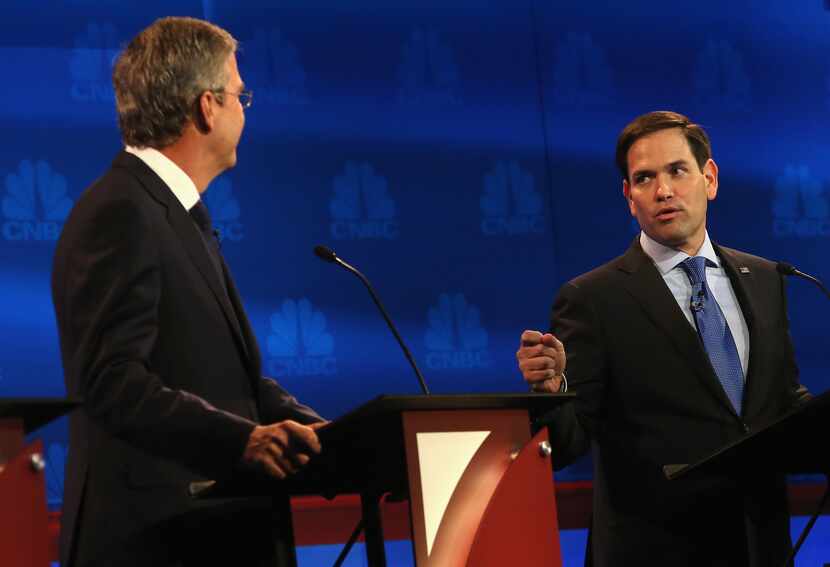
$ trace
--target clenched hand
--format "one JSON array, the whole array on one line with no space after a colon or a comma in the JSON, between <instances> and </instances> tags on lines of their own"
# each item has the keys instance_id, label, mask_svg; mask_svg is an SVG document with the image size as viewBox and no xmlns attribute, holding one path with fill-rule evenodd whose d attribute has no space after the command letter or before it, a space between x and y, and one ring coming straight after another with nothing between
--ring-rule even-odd
<instances>
[{"instance_id":1,"label":"clenched hand","mask_svg":"<svg viewBox=\"0 0 830 567\"><path fill-rule=\"evenodd\" d=\"M566 362L566 357L563 344L554 335L526 329L521 335L520 346L516 354L519 368L523 375L524 379L534 391L545 392L559 392L563 379Z\"/></svg>"}]
</instances>

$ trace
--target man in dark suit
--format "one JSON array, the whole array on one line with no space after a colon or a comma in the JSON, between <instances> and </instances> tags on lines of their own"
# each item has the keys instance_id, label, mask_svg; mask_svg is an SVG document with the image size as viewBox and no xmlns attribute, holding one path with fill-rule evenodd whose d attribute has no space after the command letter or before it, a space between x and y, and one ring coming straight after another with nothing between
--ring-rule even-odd
<instances>
[{"instance_id":1,"label":"man in dark suit","mask_svg":"<svg viewBox=\"0 0 830 567\"><path fill-rule=\"evenodd\" d=\"M594 498L591 540L587 563L596 566L780 566L789 551L789 518L783 477L760 470L742 478L718 477L670 482L663 477L662 465L690 463L778 416L809 395L799 384L789 331L783 279L772 262L712 243L706 229L706 210L718 191L718 172L705 131L674 112L652 112L636 119L621 132L617 147L617 164L623 176L623 194L642 231L624 255L563 285L554 303L550 334L525 330L517 356L524 378L536 391L574 390L578 395L576 402L542 418L550 426L556 468L562 468L593 446L594 468Z\"/></svg>"},{"instance_id":2,"label":"man in dark suit","mask_svg":"<svg viewBox=\"0 0 830 567\"><path fill-rule=\"evenodd\" d=\"M281 479L301 468L320 447L315 431L323 419L284 391L275 381L262 377L257 343L222 255L201 196L215 177L236 163L236 149L252 94L246 91L235 62L236 42L224 29L190 17L160 19L135 37L119 57L113 75L120 129L127 148L116 157L110 169L84 192L68 218L56 250L52 285L68 393L85 401L71 417L61 540L61 561L64 566L274 565L269 510L192 501L187 490L192 482L227 477L239 469L254 468Z\"/></svg>"}]
</instances>

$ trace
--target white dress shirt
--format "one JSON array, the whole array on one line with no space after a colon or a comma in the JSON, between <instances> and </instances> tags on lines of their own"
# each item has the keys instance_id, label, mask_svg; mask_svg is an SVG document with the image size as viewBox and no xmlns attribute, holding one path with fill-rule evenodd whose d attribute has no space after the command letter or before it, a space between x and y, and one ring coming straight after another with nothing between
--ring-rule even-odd
<instances>
[{"instance_id":1,"label":"white dress shirt","mask_svg":"<svg viewBox=\"0 0 830 567\"><path fill-rule=\"evenodd\" d=\"M187 212L200 200L200 196L192 179L175 163L159 151L150 147L140 148L126 146L125 151L137 157L147 165L153 172L157 174L170 189Z\"/></svg>"}]
</instances>

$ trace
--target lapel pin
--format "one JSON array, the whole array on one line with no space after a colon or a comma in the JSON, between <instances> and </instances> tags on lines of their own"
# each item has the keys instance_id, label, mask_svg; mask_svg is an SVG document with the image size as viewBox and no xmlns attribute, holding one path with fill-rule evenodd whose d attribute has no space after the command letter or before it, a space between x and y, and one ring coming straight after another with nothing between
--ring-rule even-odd
<instances>
[{"instance_id":1,"label":"lapel pin","mask_svg":"<svg viewBox=\"0 0 830 567\"><path fill-rule=\"evenodd\" d=\"M740 266L738 269L739 273L744 274L748 274L750 273L750 269L748 267L744 266Z\"/></svg>"}]
</instances>

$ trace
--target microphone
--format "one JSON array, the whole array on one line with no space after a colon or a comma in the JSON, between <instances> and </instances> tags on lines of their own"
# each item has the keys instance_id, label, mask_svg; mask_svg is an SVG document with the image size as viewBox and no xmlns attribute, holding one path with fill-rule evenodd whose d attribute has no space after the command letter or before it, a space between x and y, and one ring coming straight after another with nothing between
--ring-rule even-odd
<instances>
[{"instance_id":1,"label":"microphone","mask_svg":"<svg viewBox=\"0 0 830 567\"><path fill-rule=\"evenodd\" d=\"M318 245L314 247L314 254L322 260L339 265L359 278L368 290L371 297L383 316L387 324L395 337L403 352L414 371L418 380L423 393L426 395L430 394L423 376L420 371L415 361L378 297L368 279L358 270L338 257L332 249L322 245Z\"/></svg>"},{"instance_id":2,"label":"microphone","mask_svg":"<svg viewBox=\"0 0 830 567\"><path fill-rule=\"evenodd\" d=\"M322 245L318 245L314 247L314 253L321 259L328 262L333 263L338 259L334 251L327 247Z\"/></svg>"},{"instance_id":3,"label":"microphone","mask_svg":"<svg viewBox=\"0 0 830 567\"><path fill-rule=\"evenodd\" d=\"M776 265L777 271L783 275L790 276L796 276L807 280L813 283L830 299L830 293L820 280L806 273L802 272L792 265L786 262L779 261Z\"/></svg>"},{"instance_id":4,"label":"microphone","mask_svg":"<svg viewBox=\"0 0 830 567\"><path fill-rule=\"evenodd\" d=\"M705 299L705 294L702 288L695 297L694 294L691 298L691 310L694 312L702 311L704 309Z\"/></svg>"}]
</instances>

